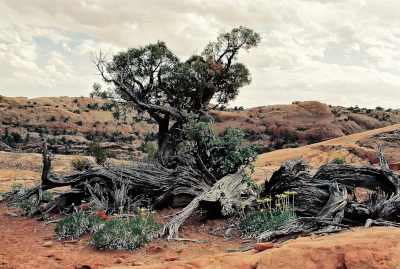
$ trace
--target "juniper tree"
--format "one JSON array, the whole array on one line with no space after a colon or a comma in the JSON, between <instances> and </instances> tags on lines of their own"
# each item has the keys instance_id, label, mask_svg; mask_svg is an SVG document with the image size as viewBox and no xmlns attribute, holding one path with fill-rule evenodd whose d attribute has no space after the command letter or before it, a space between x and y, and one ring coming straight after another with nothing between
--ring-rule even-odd
<instances>
[{"instance_id":1,"label":"juniper tree","mask_svg":"<svg viewBox=\"0 0 400 269\"><path fill-rule=\"evenodd\" d=\"M162 41L137 48L131 48L113 55L104 54L92 55L92 60L109 89L103 91L100 85L95 83L93 87L93 94L107 101L113 108L113 116L118 119L123 119L133 114L135 120L140 121L150 117L158 126L159 133L158 137L159 157L162 164L168 167L179 162L178 151L180 143L188 138L184 130L185 124L195 121L206 115L212 101L215 106L223 105L236 98L241 88L251 83L250 71L243 63L238 62L237 57L240 50L246 51L257 46L261 39L259 34L248 28L240 26L228 32L222 31L215 42L210 42L200 54L194 54L185 61L181 61Z\"/></svg>"}]
</instances>

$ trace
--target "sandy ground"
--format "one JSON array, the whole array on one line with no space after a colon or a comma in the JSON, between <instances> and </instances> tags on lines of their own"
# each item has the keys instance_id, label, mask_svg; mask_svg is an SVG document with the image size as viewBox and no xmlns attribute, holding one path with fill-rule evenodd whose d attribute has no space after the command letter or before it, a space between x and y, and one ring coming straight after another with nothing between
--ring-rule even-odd
<instances>
[{"instance_id":1,"label":"sandy ground","mask_svg":"<svg viewBox=\"0 0 400 269\"><path fill-rule=\"evenodd\" d=\"M122 261L122 265L131 265L135 260L147 264L162 263L168 256L178 256L183 260L198 258L211 258L219 253L223 253L231 249L236 249L251 245L255 242L239 239L225 240L222 235L225 231L223 227L225 220L219 219L213 220L197 218L192 218L185 223L180 233L180 237L206 241L201 244L188 241L167 241L163 239L155 239L139 250L132 253L128 252L104 251L94 250L88 245L89 235L83 236L76 244L65 244L54 237L52 223L46 226L36 218L14 217L4 214L8 212L19 212L15 209L0 207L0 227L1 231L0 250L0 268L75 268L79 268L83 265L89 265L93 268L103 268L117 265L118 260ZM264 180L269 178L274 171L278 169L282 162L298 157L308 160L315 167L327 163L338 153L345 157L347 162L356 165L365 165L376 164L376 150L359 147L356 142L377 133L400 128L400 124L336 139L295 149L285 149L261 155L259 159L255 164L256 168L254 179L261 185ZM24 154L0 152L0 188L7 190L11 189L11 183L22 183L29 187L35 185L40 181L42 156L38 154ZM72 173L68 160L69 156L54 155L53 172L64 175ZM161 223L165 223L176 210L166 209L156 214ZM390 157L392 161L399 161L394 157L397 147L389 147L385 149L385 156ZM52 247L43 247L44 242L53 241ZM222 227L216 233L221 235L213 235L209 232Z\"/></svg>"}]
</instances>

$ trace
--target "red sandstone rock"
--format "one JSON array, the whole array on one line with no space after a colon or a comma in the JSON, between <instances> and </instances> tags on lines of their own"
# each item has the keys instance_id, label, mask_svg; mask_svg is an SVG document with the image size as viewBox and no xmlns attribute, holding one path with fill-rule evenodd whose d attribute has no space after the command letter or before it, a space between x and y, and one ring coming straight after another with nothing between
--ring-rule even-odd
<instances>
[{"instance_id":1,"label":"red sandstone rock","mask_svg":"<svg viewBox=\"0 0 400 269\"><path fill-rule=\"evenodd\" d=\"M118 257L115 263L120 264L126 263L125 262L125 260L123 259L124 258Z\"/></svg>"},{"instance_id":2,"label":"red sandstone rock","mask_svg":"<svg viewBox=\"0 0 400 269\"><path fill-rule=\"evenodd\" d=\"M254 246L254 250L263 251L267 249L274 248L274 244L269 242L267 243L256 243Z\"/></svg>"},{"instance_id":3,"label":"red sandstone rock","mask_svg":"<svg viewBox=\"0 0 400 269\"><path fill-rule=\"evenodd\" d=\"M48 241L44 243L43 246L44 247L49 247L53 246L53 242L52 241Z\"/></svg>"},{"instance_id":4,"label":"red sandstone rock","mask_svg":"<svg viewBox=\"0 0 400 269\"><path fill-rule=\"evenodd\" d=\"M330 269L341 269L372 268L376 269L391 268L399 268L400 254L396 247L400 239L400 229L392 227L373 227L366 229L361 227L353 229L353 231L346 231L318 238L318 240L313 240L309 237L303 237L281 244L279 248L274 248L267 251L260 252L256 250L240 253L227 253L214 256L214 262L211 262L210 258L201 258L183 261L176 261L171 263L148 265L147 269L213 269L221 268L225 269L232 268L251 269L249 268L266 269L282 268L303 269L319 268ZM121 269L124 267L112 267L115 269ZM275 244L269 243L271 247Z\"/></svg>"},{"instance_id":5,"label":"red sandstone rock","mask_svg":"<svg viewBox=\"0 0 400 269\"><path fill-rule=\"evenodd\" d=\"M179 256L170 256L166 258L165 261L172 261L176 260L180 258Z\"/></svg>"}]
</instances>

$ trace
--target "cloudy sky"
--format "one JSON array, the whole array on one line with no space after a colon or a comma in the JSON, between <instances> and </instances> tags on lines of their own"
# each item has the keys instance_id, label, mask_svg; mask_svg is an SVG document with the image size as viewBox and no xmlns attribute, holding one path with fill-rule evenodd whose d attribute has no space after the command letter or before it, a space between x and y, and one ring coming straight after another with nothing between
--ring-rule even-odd
<instances>
[{"instance_id":1,"label":"cloudy sky","mask_svg":"<svg viewBox=\"0 0 400 269\"><path fill-rule=\"evenodd\" d=\"M238 59L250 68L252 75L252 84L243 89L237 99L231 105L250 107L274 104L289 104L293 101L315 100L329 104L347 106L400 108L400 0L220 0L216 1L200 0L47 0L0 0L0 95L33 97L52 96L88 96L94 82L100 82L95 69L89 58L90 53L104 51L117 52L124 49L141 46L161 40L179 57L184 59L196 51L200 52L208 42L214 40L221 29L229 30L242 25L259 32L263 39L259 46L248 53L241 52Z\"/></svg>"}]
</instances>

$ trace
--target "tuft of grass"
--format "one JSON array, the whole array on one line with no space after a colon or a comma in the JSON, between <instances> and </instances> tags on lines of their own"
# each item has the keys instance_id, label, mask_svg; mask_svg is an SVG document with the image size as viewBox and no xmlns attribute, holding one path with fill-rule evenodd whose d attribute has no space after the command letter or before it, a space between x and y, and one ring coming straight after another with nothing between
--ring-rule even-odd
<instances>
[{"instance_id":1,"label":"tuft of grass","mask_svg":"<svg viewBox=\"0 0 400 269\"><path fill-rule=\"evenodd\" d=\"M288 220L297 218L294 208L294 199L297 192L295 191L285 191L284 193L275 195L275 202L271 197L263 199L258 198L258 200L252 206L250 202L242 206L241 217L238 227L244 236L254 238L266 231L271 229ZM273 203L275 204L275 208L272 207ZM246 215L246 211L250 213Z\"/></svg>"},{"instance_id":2,"label":"tuft of grass","mask_svg":"<svg viewBox=\"0 0 400 269\"><path fill-rule=\"evenodd\" d=\"M247 237L256 237L262 233L273 228L282 223L288 220L296 218L296 214L292 211L286 211L282 212L278 210L277 212L273 212L271 217L271 214L266 212L255 212L250 214L241 220L239 224L239 228L243 235Z\"/></svg>"},{"instance_id":3,"label":"tuft of grass","mask_svg":"<svg viewBox=\"0 0 400 269\"><path fill-rule=\"evenodd\" d=\"M120 251L125 249L132 250L136 249L143 245L151 239L158 237L158 233L162 226L151 218L147 219L141 217L137 217L129 220L124 220L120 218L114 219L106 222L105 226L93 235L90 243L93 247L102 250L114 249Z\"/></svg>"},{"instance_id":4,"label":"tuft of grass","mask_svg":"<svg viewBox=\"0 0 400 269\"><path fill-rule=\"evenodd\" d=\"M11 186L12 190L20 189L18 190L20 190L25 188L23 184L21 183L13 183Z\"/></svg>"},{"instance_id":5,"label":"tuft of grass","mask_svg":"<svg viewBox=\"0 0 400 269\"><path fill-rule=\"evenodd\" d=\"M76 155L70 160L70 164L74 171L85 171L90 170L93 166L89 159L81 156Z\"/></svg>"}]
</instances>

